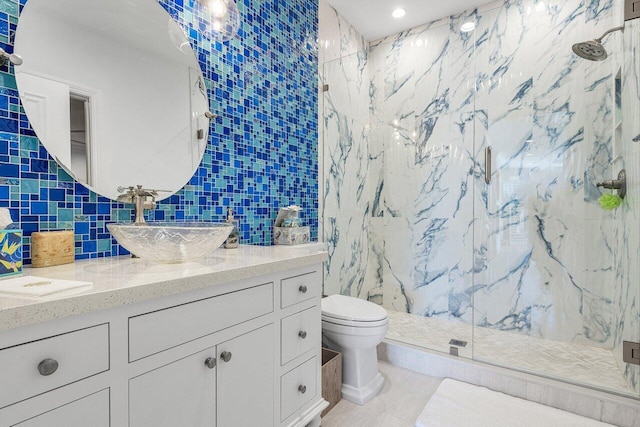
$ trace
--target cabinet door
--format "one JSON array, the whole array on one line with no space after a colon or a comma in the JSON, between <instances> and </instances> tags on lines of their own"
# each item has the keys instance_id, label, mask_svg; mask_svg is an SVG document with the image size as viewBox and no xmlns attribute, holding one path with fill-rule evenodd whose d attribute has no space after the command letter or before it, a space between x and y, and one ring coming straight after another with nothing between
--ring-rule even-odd
<instances>
[{"instance_id":1,"label":"cabinet door","mask_svg":"<svg viewBox=\"0 0 640 427\"><path fill-rule=\"evenodd\" d=\"M89 425L93 427L109 427L110 420L109 407L109 390L106 389L85 397L15 425L17 427L85 427Z\"/></svg>"},{"instance_id":2,"label":"cabinet door","mask_svg":"<svg viewBox=\"0 0 640 427\"><path fill-rule=\"evenodd\" d=\"M219 427L268 426L273 424L274 398L274 328L271 324L218 345L218 394L217 398L218 414L217 418Z\"/></svg>"},{"instance_id":3,"label":"cabinet door","mask_svg":"<svg viewBox=\"0 0 640 427\"><path fill-rule=\"evenodd\" d=\"M215 427L216 367L212 362L215 358L215 346L204 351L197 353L131 379L129 383L129 427L174 427L178 426L201 427Z\"/></svg>"}]
</instances>

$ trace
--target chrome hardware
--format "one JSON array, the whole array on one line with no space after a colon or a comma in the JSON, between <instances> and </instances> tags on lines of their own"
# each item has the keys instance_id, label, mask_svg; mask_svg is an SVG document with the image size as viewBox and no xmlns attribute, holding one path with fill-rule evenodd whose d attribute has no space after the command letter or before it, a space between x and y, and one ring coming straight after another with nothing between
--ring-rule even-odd
<instances>
[{"instance_id":1,"label":"chrome hardware","mask_svg":"<svg viewBox=\"0 0 640 427\"><path fill-rule=\"evenodd\" d=\"M304 294L306 293L308 289L306 285L301 285L299 288L299 292L303 293Z\"/></svg>"},{"instance_id":2,"label":"chrome hardware","mask_svg":"<svg viewBox=\"0 0 640 427\"><path fill-rule=\"evenodd\" d=\"M224 362L228 362L230 361L232 357L232 353L227 351L223 351L220 356Z\"/></svg>"},{"instance_id":3,"label":"chrome hardware","mask_svg":"<svg viewBox=\"0 0 640 427\"><path fill-rule=\"evenodd\" d=\"M57 361L53 359L48 358L43 360L39 363L37 368L40 374L44 376L47 376L52 374L56 372L59 366L58 362Z\"/></svg>"},{"instance_id":4,"label":"chrome hardware","mask_svg":"<svg viewBox=\"0 0 640 427\"><path fill-rule=\"evenodd\" d=\"M625 0L624 13L624 21L636 19L640 17L640 0Z\"/></svg>"},{"instance_id":5,"label":"chrome hardware","mask_svg":"<svg viewBox=\"0 0 640 427\"><path fill-rule=\"evenodd\" d=\"M467 341L454 339L451 339L449 343L451 345L461 347L466 347L467 343Z\"/></svg>"},{"instance_id":6,"label":"chrome hardware","mask_svg":"<svg viewBox=\"0 0 640 427\"><path fill-rule=\"evenodd\" d=\"M627 341L623 341L623 361L626 363L640 365L640 343L633 342Z\"/></svg>"},{"instance_id":7,"label":"chrome hardware","mask_svg":"<svg viewBox=\"0 0 640 427\"><path fill-rule=\"evenodd\" d=\"M212 369L216 367L217 363L217 361L215 357L209 357L205 360L204 364L210 369Z\"/></svg>"},{"instance_id":8,"label":"chrome hardware","mask_svg":"<svg viewBox=\"0 0 640 427\"><path fill-rule=\"evenodd\" d=\"M619 197L624 199L626 195L626 172L623 168L619 173L617 179L613 180L604 181L596 184L597 187L602 187L608 189L616 189Z\"/></svg>"},{"instance_id":9,"label":"chrome hardware","mask_svg":"<svg viewBox=\"0 0 640 427\"><path fill-rule=\"evenodd\" d=\"M455 356L459 356L459 351L457 347L451 346L449 351L450 355Z\"/></svg>"},{"instance_id":10,"label":"chrome hardware","mask_svg":"<svg viewBox=\"0 0 640 427\"><path fill-rule=\"evenodd\" d=\"M486 146L488 147L485 147L485 182L486 184L490 184L491 182L492 166L492 150L490 146Z\"/></svg>"},{"instance_id":11,"label":"chrome hardware","mask_svg":"<svg viewBox=\"0 0 640 427\"><path fill-rule=\"evenodd\" d=\"M329 85L327 84L323 84L322 89L323 92L329 91Z\"/></svg>"},{"instance_id":12,"label":"chrome hardware","mask_svg":"<svg viewBox=\"0 0 640 427\"><path fill-rule=\"evenodd\" d=\"M218 117L218 115L214 113L212 113L208 111L207 110L204 114L207 119L212 120Z\"/></svg>"},{"instance_id":13,"label":"chrome hardware","mask_svg":"<svg viewBox=\"0 0 640 427\"><path fill-rule=\"evenodd\" d=\"M302 339L306 339L307 335L307 332L305 331L299 331L298 336Z\"/></svg>"},{"instance_id":14,"label":"chrome hardware","mask_svg":"<svg viewBox=\"0 0 640 427\"><path fill-rule=\"evenodd\" d=\"M298 391L302 394L306 393L306 387L305 385L301 385L298 387Z\"/></svg>"},{"instance_id":15,"label":"chrome hardware","mask_svg":"<svg viewBox=\"0 0 640 427\"><path fill-rule=\"evenodd\" d=\"M121 186L117 188L118 192L125 193L117 197L117 201L127 203L131 203L135 205L135 217L134 224L141 225L145 224L144 215L144 209L155 209L156 205L155 199L158 195L158 191L167 191L165 190L161 190L143 189L141 184L135 187L131 186L127 188Z\"/></svg>"},{"instance_id":16,"label":"chrome hardware","mask_svg":"<svg viewBox=\"0 0 640 427\"><path fill-rule=\"evenodd\" d=\"M0 66L6 65L7 61L8 61L17 66L22 65L23 61L23 59L18 55L14 53L8 54L4 49L0 48Z\"/></svg>"}]
</instances>

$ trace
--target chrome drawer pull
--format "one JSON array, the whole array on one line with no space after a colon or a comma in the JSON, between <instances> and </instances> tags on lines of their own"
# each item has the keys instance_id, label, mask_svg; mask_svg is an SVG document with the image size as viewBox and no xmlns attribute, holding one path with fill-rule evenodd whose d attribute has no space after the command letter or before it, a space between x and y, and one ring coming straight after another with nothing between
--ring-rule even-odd
<instances>
[{"instance_id":1,"label":"chrome drawer pull","mask_svg":"<svg viewBox=\"0 0 640 427\"><path fill-rule=\"evenodd\" d=\"M50 375L56 372L59 366L59 364L56 360L48 358L43 360L38 364L38 370L41 375L46 376Z\"/></svg>"},{"instance_id":2,"label":"chrome drawer pull","mask_svg":"<svg viewBox=\"0 0 640 427\"><path fill-rule=\"evenodd\" d=\"M230 361L232 357L232 353L227 351L223 351L220 356L224 362L228 362Z\"/></svg>"},{"instance_id":3,"label":"chrome drawer pull","mask_svg":"<svg viewBox=\"0 0 640 427\"><path fill-rule=\"evenodd\" d=\"M305 331L299 331L298 335L301 339L305 339L307 336L307 332Z\"/></svg>"},{"instance_id":4,"label":"chrome drawer pull","mask_svg":"<svg viewBox=\"0 0 640 427\"><path fill-rule=\"evenodd\" d=\"M217 363L217 361L215 357L209 357L205 360L204 364L210 369L212 369L216 367Z\"/></svg>"},{"instance_id":5,"label":"chrome drawer pull","mask_svg":"<svg viewBox=\"0 0 640 427\"><path fill-rule=\"evenodd\" d=\"M298 387L298 391L302 394L306 393L306 387L305 385L301 385Z\"/></svg>"},{"instance_id":6,"label":"chrome drawer pull","mask_svg":"<svg viewBox=\"0 0 640 427\"><path fill-rule=\"evenodd\" d=\"M306 293L308 289L306 285L302 285L300 286L299 287L299 293L300 291L303 295L304 294Z\"/></svg>"}]
</instances>

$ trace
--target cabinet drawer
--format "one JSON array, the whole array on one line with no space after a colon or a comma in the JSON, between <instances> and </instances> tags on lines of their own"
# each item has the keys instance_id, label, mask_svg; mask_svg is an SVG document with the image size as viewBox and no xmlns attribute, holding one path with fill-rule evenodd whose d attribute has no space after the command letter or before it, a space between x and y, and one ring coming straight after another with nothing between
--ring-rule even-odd
<instances>
[{"instance_id":1,"label":"cabinet drawer","mask_svg":"<svg viewBox=\"0 0 640 427\"><path fill-rule=\"evenodd\" d=\"M82 398L43 414L17 424L16 427L85 427L90 424L93 427L109 427L110 423L109 400L109 388Z\"/></svg>"},{"instance_id":2,"label":"cabinet drawer","mask_svg":"<svg viewBox=\"0 0 640 427\"><path fill-rule=\"evenodd\" d=\"M224 329L261 316L273 311L273 282L259 286L193 302L129 318L129 361L131 362Z\"/></svg>"},{"instance_id":3,"label":"cabinet drawer","mask_svg":"<svg viewBox=\"0 0 640 427\"><path fill-rule=\"evenodd\" d=\"M321 323L320 310L318 305L282 319L281 322L281 364L283 365L306 352L320 346L321 342Z\"/></svg>"},{"instance_id":4,"label":"cabinet drawer","mask_svg":"<svg viewBox=\"0 0 640 427\"><path fill-rule=\"evenodd\" d=\"M0 390L0 408L39 394L105 371L109 370L109 328L108 323L71 332L7 348L0 350L0 376L2 383Z\"/></svg>"},{"instance_id":5,"label":"cabinet drawer","mask_svg":"<svg viewBox=\"0 0 640 427\"><path fill-rule=\"evenodd\" d=\"M317 373L317 358L314 357L281 377L281 421L283 421L314 398L317 393L316 385Z\"/></svg>"},{"instance_id":6,"label":"cabinet drawer","mask_svg":"<svg viewBox=\"0 0 640 427\"><path fill-rule=\"evenodd\" d=\"M293 277L282 279L281 284L281 308L285 308L300 302L308 300L316 297L320 297L321 291L321 276L320 271L314 271L308 273Z\"/></svg>"}]
</instances>

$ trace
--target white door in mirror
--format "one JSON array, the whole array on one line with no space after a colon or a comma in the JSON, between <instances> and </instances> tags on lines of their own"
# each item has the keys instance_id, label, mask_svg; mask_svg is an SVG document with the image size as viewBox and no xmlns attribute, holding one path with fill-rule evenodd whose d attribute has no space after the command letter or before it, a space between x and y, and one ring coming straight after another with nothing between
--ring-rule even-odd
<instances>
[{"instance_id":1,"label":"white door in mirror","mask_svg":"<svg viewBox=\"0 0 640 427\"><path fill-rule=\"evenodd\" d=\"M38 135L41 140L46 140L50 151L61 164L70 165L71 157L70 140L70 119L69 86L53 80L25 73L21 77L25 89L21 94L22 101L25 111L29 111L29 119L34 129L38 129Z\"/></svg>"}]
</instances>

